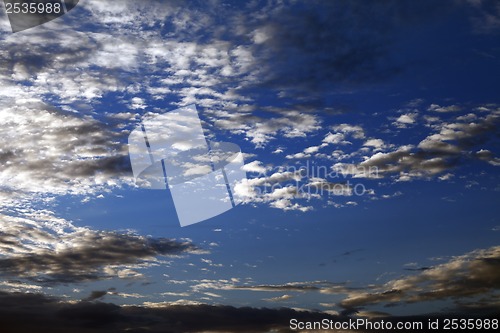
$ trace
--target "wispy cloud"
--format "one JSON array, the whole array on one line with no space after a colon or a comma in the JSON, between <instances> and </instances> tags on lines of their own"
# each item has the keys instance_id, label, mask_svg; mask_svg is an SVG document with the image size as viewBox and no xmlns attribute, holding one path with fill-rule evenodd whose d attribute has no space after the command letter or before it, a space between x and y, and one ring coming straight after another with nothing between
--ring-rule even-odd
<instances>
[{"instance_id":1,"label":"wispy cloud","mask_svg":"<svg viewBox=\"0 0 500 333\"><path fill-rule=\"evenodd\" d=\"M382 286L369 287L365 290L353 291L339 304L346 308L353 308L364 307L375 304L413 303L429 301L453 299L457 305L474 304L473 297L480 296L485 306L494 307L498 305L498 300L495 295L500 289L500 247L496 246L487 249L473 251L464 255L455 257L446 263L429 268L424 269L418 274L389 281Z\"/></svg>"},{"instance_id":2,"label":"wispy cloud","mask_svg":"<svg viewBox=\"0 0 500 333\"><path fill-rule=\"evenodd\" d=\"M114 278L137 278L143 276L137 271L157 264L157 256L170 256L197 252L198 248L188 241L178 241L173 239L145 237L130 233L99 231L81 227L77 228L67 221L53 217L50 213L34 212L30 218L15 217L5 215L1 216L0 233L0 274L7 277L12 277L30 280L35 283L53 284L62 283L69 283Z\"/></svg>"}]
</instances>

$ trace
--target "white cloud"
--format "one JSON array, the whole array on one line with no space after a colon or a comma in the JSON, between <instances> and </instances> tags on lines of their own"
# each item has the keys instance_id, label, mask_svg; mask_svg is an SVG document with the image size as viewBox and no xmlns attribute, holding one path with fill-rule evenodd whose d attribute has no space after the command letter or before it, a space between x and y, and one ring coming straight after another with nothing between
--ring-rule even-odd
<instances>
[{"instance_id":1,"label":"white cloud","mask_svg":"<svg viewBox=\"0 0 500 333\"><path fill-rule=\"evenodd\" d=\"M303 159L311 157L311 156L312 155L308 154L302 152L299 152L299 153L287 155L286 156L287 159Z\"/></svg>"},{"instance_id":2,"label":"white cloud","mask_svg":"<svg viewBox=\"0 0 500 333\"><path fill-rule=\"evenodd\" d=\"M264 165L263 167L263 163L260 161L258 161L256 160L246 164L241 169L247 172L252 172L256 173L265 174L267 170L267 169Z\"/></svg>"},{"instance_id":3,"label":"white cloud","mask_svg":"<svg viewBox=\"0 0 500 333\"><path fill-rule=\"evenodd\" d=\"M344 134L340 133L336 133L334 134L330 132L330 133L327 134L323 140L324 143L331 144L339 144L343 142L345 137Z\"/></svg>"},{"instance_id":4,"label":"white cloud","mask_svg":"<svg viewBox=\"0 0 500 333\"><path fill-rule=\"evenodd\" d=\"M450 112L454 112L461 111L462 109L462 107L455 105L446 106L444 107L437 104L431 104L428 108L427 110L430 111L444 113Z\"/></svg>"},{"instance_id":5,"label":"white cloud","mask_svg":"<svg viewBox=\"0 0 500 333\"><path fill-rule=\"evenodd\" d=\"M363 139L365 136L364 130L361 126L357 125L345 124L346 123L343 124L335 125L330 128L336 132L338 132L346 134L352 135L353 138L358 139Z\"/></svg>"},{"instance_id":6,"label":"white cloud","mask_svg":"<svg viewBox=\"0 0 500 333\"><path fill-rule=\"evenodd\" d=\"M415 112L410 112L412 113L408 113L400 115L392 124L397 127L400 128L407 128L408 126L416 123L416 119L419 113Z\"/></svg>"},{"instance_id":7,"label":"white cloud","mask_svg":"<svg viewBox=\"0 0 500 333\"><path fill-rule=\"evenodd\" d=\"M380 148L384 147L384 141L380 139L368 139L364 144L364 146L372 147L376 148Z\"/></svg>"}]
</instances>

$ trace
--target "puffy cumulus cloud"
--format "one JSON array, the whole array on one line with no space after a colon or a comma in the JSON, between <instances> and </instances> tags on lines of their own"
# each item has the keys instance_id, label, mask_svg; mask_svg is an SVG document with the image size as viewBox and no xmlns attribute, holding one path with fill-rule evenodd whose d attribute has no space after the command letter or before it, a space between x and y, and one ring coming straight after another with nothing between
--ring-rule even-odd
<instances>
[{"instance_id":1,"label":"puffy cumulus cloud","mask_svg":"<svg viewBox=\"0 0 500 333\"><path fill-rule=\"evenodd\" d=\"M355 139L357 140L365 138L365 134L363 129L360 125L339 124L330 127L330 131L325 135L320 145L306 147L302 152L286 155L286 159L304 159L314 157L314 158L331 159L336 158L335 154L328 155L323 152L325 147L326 148L330 146L349 145L353 145L349 140ZM377 144L377 139L367 140L367 145Z\"/></svg>"},{"instance_id":2,"label":"puffy cumulus cloud","mask_svg":"<svg viewBox=\"0 0 500 333\"><path fill-rule=\"evenodd\" d=\"M417 113L406 113L408 114L403 114L398 117L393 124L394 125L399 128L405 128L410 125L414 124L418 115Z\"/></svg>"},{"instance_id":3,"label":"puffy cumulus cloud","mask_svg":"<svg viewBox=\"0 0 500 333\"><path fill-rule=\"evenodd\" d=\"M264 174L266 173L267 169L265 166L264 167L261 161L258 161L256 160L246 164L241 169L247 172L251 172L255 173Z\"/></svg>"},{"instance_id":4,"label":"puffy cumulus cloud","mask_svg":"<svg viewBox=\"0 0 500 333\"><path fill-rule=\"evenodd\" d=\"M457 305L463 306L467 304L472 307L475 303L475 297L480 297L485 308L497 306L498 300L495 295L500 289L500 246L495 246L487 249L476 250L461 256L455 257L446 263L426 269L415 275L392 280L381 286L370 287L365 290L351 291L340 305L346 308L356 308L381 303L389 305L395 303L411 303L453 299Z\"/></svg>"},{"instance_id":5,"label":"puffy cumulus cloud","mask_svg":"<svg viewBox=\"0 0 500 333\"><path fill-rule=\"evenodd\" d=\"M371 156L364 161L358 164L352 164L338 163L333 166L333 169L344 174L348 174L354 177L365 178L382 178L388 175L399 175L399 180L407 180L417 177L431 176L442 172L449 169L455 165L455 161L449 161L443 157L437 157L429 158L426 154L413 151L414 146L408 145L399 148L391 152L385 153L379 152Z\"/></svg>"},{"instance_id":6,"label":"puffy cumulus cloud","mask_svg":"<svg viewBox=\"0 0 500 333\"><path fill-rule=\"evenodd\" d=\"M112 72L106 70L122 66L121 70L130 74L129 80L133 80L133 65L138 46L125 39L118 45L107 52L106 56L99 56L103 47L114 41L105 34L95 33L86 33L74 30L63 29L58 30L36 29L24 31L22 36L14 35L8 35L1 41L0 62L3 68L0 77L5 88L0 95L21 98L25 95L36 98L66 103L84 102L88 103L110 92L122 91L130 82L120 78L116 71ZM105 62L101 59L106 58L114 60ZM136 50L132 52L125 47Z\"/></svg>"},{"instance_id":7,"label":"puffy cumulus cloud","mask_svg":"<svg viewBox=\"0 0 500 333\"><path fill-rule=\"evenodd\" d=\"M299 194L295 185L303 179L302 171L298 170L299 171L279 171L272 173L272 174L254 178L244 179L235 185L233 195L235 196L244 203L263 202L271 202L283 199L289 199Z\"/></svg>"},{"instance_id":8,"label":"puffy cumulus cloud","mask_svg":"<svg viewBox=\"0 0 500 333\"><path fill-rule=\"evenodd\" d=\"M482 160L485 161L494 166L500 166L500 159L499 157L495 157L492 152L486 149L482 149L478 151L477 150L476 155L477 157Z\"/></svg>"},{"instance_id":9,"label":"puffy cumulus cloud","mask_svg":"<svg viewBox=\"0 0 500 333\"><path fill-rule=\"evenodd\" d=\"M92 230L88 228L76 227L66 220L55 217L51 211L32 211L24 213L24 217L4 215L0 216L0 272L3 276L29 280L38 283L68 283L111 278L132 278L142 276L136 269L145 268L157 264L157 256L176 255L186 253L195 253L198 249L188 241L178 241L171 239L145 237L130 233L122 233Z\"/></svg>"},{"instance_id":10,"label":"puffy cumulus cloud","mask_svg":"<svg viewBox=\"0 0 500 333\"><path fill-rule=\"evenodd\" d=\"M383 140L381 139L368 139L363 145L368 147L372 147L376 149L383 148L385 145Z\"/></svg>"},{"instance_id":11,"label":"puffy cumulus cloud","mask_svg":"<svg viewBox=\"0 0 500 333\"><path fill-rule=\"evenodd\" d=\"M365 137L365 133L362 127L358 125L349 124L343 123L344 124L335 125L331 127L332 130L339 133L350 135L354 138L357 139L362 139ZM324 141L327 140L328 136L326 136Z\"/></svg>"},{"instance_id":12,"label":"puffy cumulus cloud","mask_svg":"<svg viewBox=\"0 0 500 333\"><path fill-rule=\"evenodd\" d=\"M500 107L493 105L487 107L483 106L477 115L477 119L473 121L468 121L468 119L461 118L453 122L444 122L437 126L438 133L430 136L426 139L434 141L456 141L461 146L465 148L468 146L482 142L487 136L496 130L500 116ZM486 113L486 115L480 114L482 113Z\"/></svg>"},{"instance_id":13,"label":"puffy cumulus cloud","mask_svg":"<svg viewBox=\"0 0 500 333\"><path fill-rule=\"evenodd\" d=\"M330 144L338 144L346 142L344 141L343 141L345 137L344 134L340 133L336 133L334 134L330 132L330 133L327 134L323 140L323 143Z\"/></svg>"}]
</instances>

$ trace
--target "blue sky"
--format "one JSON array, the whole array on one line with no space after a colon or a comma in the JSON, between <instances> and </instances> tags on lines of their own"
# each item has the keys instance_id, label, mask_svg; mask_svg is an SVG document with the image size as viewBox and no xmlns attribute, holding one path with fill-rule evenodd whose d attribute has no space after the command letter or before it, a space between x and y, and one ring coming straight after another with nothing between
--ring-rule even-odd
<instances>
[{"instance_id":1,"label":"blue sky","mask_svg":"<svg viewBox=\"0 0 500 333\"><path fill-rule=\"evenodd\" d=\"M37 27L13 34L5 13L0 20L0 119L2 123L0 154L0 297L23 308L25 303L46 298L52 306L82 307L115 306L126 315L131 311L171 310L178 304L204 315L205 307L228 315L227 305L245 317L249 308L275 315L276 322L263 321L256 331L287 324L281 317L286 309L305 316L383 316L436 315L452 311L459 313L499 312L499 150L500 5L494 1L290 1L120 1L82 0L69 14ZM144 189L135 184L128 154L127 137L145 118L195 104L205 132L210 139L236 143L244 154L246 178L236 185L234 192L244 203L220 215L181 229L169 191ZM184 323L186 331L223 330L219 323L196 329ZM67 302L56 306L53 299Z\"/></svg>"}]
</instances>

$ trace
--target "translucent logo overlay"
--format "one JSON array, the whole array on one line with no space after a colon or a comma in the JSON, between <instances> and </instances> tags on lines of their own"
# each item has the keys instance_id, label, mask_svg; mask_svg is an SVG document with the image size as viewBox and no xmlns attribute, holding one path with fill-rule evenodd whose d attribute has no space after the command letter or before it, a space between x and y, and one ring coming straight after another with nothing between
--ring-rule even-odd
<instances>
[{"instance_id":1,"label":"translucent logo overlay","mask_svg":"<svg viewBox=\"0 0 500 333\"><path fill-rule=\"evenodd\" d=\"M3 0L4 2L5 11L9 19L12 31L14 33L35 27L55 19L65 14L72 9L78 4L79 0Z\"/></svg>"},{"instance_id":2,"label":"translucent logo overlay","mask_svg":"<svg viewBox=\"0 0 500 333\"><path fill-rule=\"evenodd\" d=\"M234 194L234 186L246 178L246 174L242 169L244 164L243 155L239 147L235 144L223 142L212 142L208 140L204 133L202 125L195 106L191 105L167 113L145 117L140 125L131 132L128 139L129 153L134 177L137 185L144 188L155 189L169 189L171 194L181 227L197 223L216 216L238 205L240 201Z\"/></svg>"}]
</instances>

